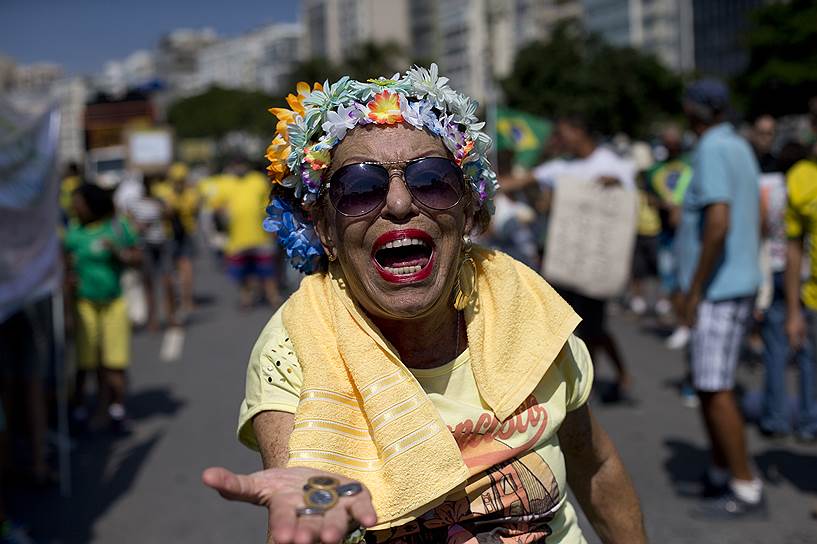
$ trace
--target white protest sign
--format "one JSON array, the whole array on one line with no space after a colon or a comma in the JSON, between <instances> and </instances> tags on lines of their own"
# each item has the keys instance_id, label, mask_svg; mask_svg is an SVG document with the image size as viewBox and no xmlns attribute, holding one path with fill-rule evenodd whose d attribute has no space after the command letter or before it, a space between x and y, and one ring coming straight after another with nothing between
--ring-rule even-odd
<instances>
[{"instance_id":1,"label":"white protest sign","mask_svg":"<svg viewBox=\"0 0 817 544\"><path fill-rule=\"evenodd\" d=\"M127 136L128 148L128 157L130 166L141 169L160 168L167 168L173 162L173 135L171 131L166 129L150 129L146 130L136 130L129 132Z\"/></svg>"},{"instance_id":2,"label":"white protest sign","mask_svg":"<svg viewBox=\"0 0 817 544\"><path fill-rule=\"evenodd\" d=\"M593 298L604 299L616 296L625 288L629 279L636 234L637 208L637 192L618 186L604 187L598 183L567 177L556 179L549 225L543 275L549 282Z\"/></svg>"}]
</instances>

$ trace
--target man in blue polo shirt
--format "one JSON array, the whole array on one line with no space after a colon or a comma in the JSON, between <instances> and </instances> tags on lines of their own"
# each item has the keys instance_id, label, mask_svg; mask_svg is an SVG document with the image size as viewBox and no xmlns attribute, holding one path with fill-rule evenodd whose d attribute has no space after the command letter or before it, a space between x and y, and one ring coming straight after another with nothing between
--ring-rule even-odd
<instances>
[{"instance_id":1,"label":"man in blue polo shirt","mask_svg":"<svg viewBox=\"0 0 817 544\"><path fill-rule=\"evenodd\" d=\"M692 130L700 137L692 159L693 176L683 202L681 223L678 230L679 282L686 297L684 317L692 331L689 352L694 387L698 394L704 422L712 446L712 463L705 477L705 495L716 498L696 513L707 517L733 518L755 514L765 507L761 480L754 475L748 459L743 420L733 394L734 380L741 342L750 318L755 294L761 279L758 262L760 229L759 210L759 169L751 148L725 119L729 103L727 87L716 80L703 80L690 85L684 97L684 110Z\"/></svg>"}]
</instances>

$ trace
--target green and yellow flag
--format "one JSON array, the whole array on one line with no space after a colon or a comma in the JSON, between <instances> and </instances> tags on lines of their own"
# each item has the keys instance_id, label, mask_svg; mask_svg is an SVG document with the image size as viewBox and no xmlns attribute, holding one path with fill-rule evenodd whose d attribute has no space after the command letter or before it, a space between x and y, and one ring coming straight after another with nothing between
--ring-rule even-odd
<instances>
[{"instance_id":1,"label":"green and yellow flag","mask_svg":"<svg viewBox=\"0 0 817 544\"><path fill-rule=\"evenodd\" d=\"M503 107L497 107L497 150L510 150L514 152L514 162L519 165L528 168L535 166L539 159L543 147L552 133L552 122L544 118L514 109Z\"/></svg>"}]
</instances>

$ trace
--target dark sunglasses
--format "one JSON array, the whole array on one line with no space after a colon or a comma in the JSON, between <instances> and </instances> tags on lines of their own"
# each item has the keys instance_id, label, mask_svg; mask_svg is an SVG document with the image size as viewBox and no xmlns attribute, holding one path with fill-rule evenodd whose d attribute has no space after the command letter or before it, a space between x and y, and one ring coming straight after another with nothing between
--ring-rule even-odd
<instances>
[{"instance_id":1,"label":"dark sunglasses","mask_svg":"<svg viewBox=\"0 0 817 544\"><path fill-rule=\"evenodd\" d=\"M442 210L451 208L458 204L463 195L465 181L463 173L459 166L450 159L439 157L423 157L414 160L394 162L366 162L347 165L334 172L324 190L328 193L329 200L337 211L347 217L363 216L381 207L385 202L390 182L390 172L397 166L402 167L403 174L402 178L413 199L429 209Z\"/></svg>"}]
</instances>

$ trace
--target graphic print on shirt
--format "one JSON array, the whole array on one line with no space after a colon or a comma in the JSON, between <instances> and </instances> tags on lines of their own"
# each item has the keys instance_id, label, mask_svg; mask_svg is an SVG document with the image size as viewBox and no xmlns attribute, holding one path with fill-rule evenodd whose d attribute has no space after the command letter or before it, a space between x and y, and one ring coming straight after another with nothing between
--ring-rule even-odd
<instances>
[{"instance_id":1,"label":"graphic print on shirt","mask_svg":"<svg viewBox=\"0 0 817 544\"><path fill-rule=\"evenodd\" d=\"M554 474L543 458L534 449L541 444L548 421L547 412L532 394L515 413L502 423L491 412L484 412L474 421L466 419L451 429L472 476L465 488L453 494L442 504L408 524L367 537L368 542L410 544L442 543L451 544L506 544L543 543L552 532L549 524L560 502L560 491Z\"/></svg>"}]
</instances>

